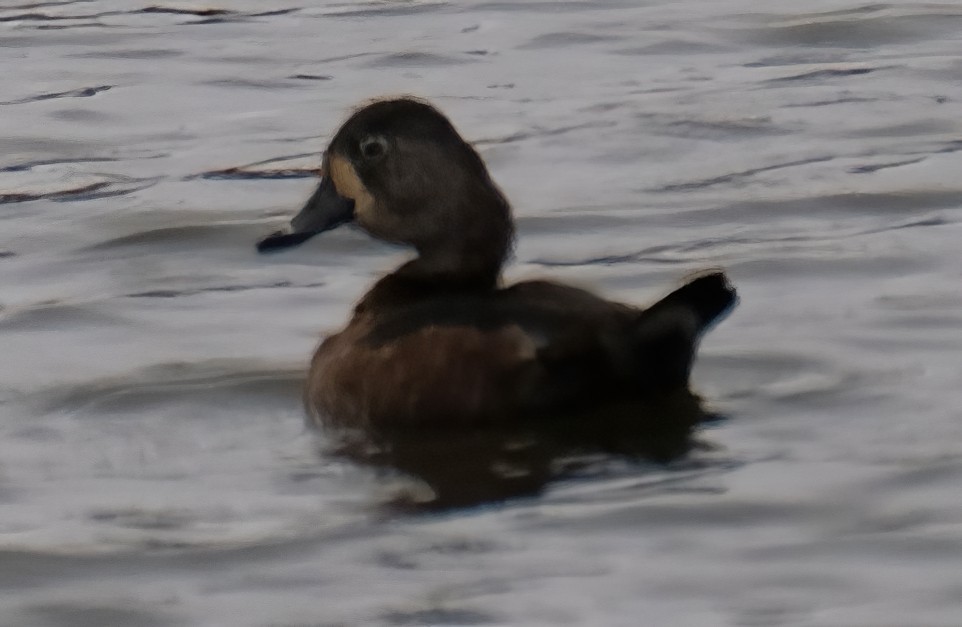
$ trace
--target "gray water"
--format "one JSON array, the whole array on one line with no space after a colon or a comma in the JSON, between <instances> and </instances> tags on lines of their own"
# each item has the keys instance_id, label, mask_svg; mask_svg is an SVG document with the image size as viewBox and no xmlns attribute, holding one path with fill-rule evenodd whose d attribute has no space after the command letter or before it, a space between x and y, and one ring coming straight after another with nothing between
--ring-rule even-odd
<instances>
[{"instance_id":1,"label":"gray water","mask_svg":"<svg viewBox=\"0 0 962 627\"><path fill-rule=\"evenodd\" d=\"M962 5L955 3L676 1L506 2L462 1L138 3L121 0L5 1L0 9L0 562L0 624L14 626L109 625L413 625L956 626L962 623L962 253ZM304 426L299 393L309 355L322 333L338 328L370 281L402 260L405 253L345 228L283 255L257 256L254 241L280 226L309 193L324 142L353 105L367 98L402 92L431 98L478 147L515 207L520 236L508 279L545 276L592 287L613 298L643 305L702 267L724 266L741 292L741 305L703 343L693 385L725 419L700 433L704 447L671 466L606 463L592 476L553 483L543 496L430 516L386 516L376 507L397 480L323 453L324 443Z\"/></svg>"}]
</instances>

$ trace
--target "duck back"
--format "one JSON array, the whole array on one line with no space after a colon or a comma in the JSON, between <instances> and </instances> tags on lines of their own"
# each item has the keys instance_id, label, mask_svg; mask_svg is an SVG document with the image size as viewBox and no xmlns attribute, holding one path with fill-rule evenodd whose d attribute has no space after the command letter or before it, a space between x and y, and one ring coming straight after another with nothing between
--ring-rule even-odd
<instances>
[{"instance_id":1,"label":"duck back","mask_svg":"<svg viewBox=\"0 0 962 627\"><path fill-rule=\"evenodd\" d=\"M398 290L361 302L348 328L324 341L312 362L306 401L313 417L322 424L380 427L403 425L487 425L561 415L603 401L672 392L686 387L697 342L703 332L734 304L735 295L722 273L699 276L645 310L607 301L579 288L543 281L523 282L504 289L427 293Z\"/></svg>"}]
</instances>

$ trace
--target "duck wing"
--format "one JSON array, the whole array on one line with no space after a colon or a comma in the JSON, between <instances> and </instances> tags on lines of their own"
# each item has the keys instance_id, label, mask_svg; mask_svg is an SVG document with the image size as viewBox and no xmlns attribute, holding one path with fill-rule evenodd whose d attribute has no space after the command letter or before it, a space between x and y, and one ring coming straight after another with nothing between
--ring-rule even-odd
<instances>
[{"instance_id":1,"label":"duck wing","mask_svg":"<svg viewBox=\"0 0 962 627\"><path fill-rule=\"evenodd\" d=\"M545 281L519 283L503 291L497 317L501 324L514 324L521 328L537 349L537 359L546 373L544 387L538 391L543 402L553 406L581 401L587 404L597 403L602 397L644 396L686 388L700 338L732 309L737 301L736 293L724 273L716 271L696 276L646 309L641 309L603 299L582 289Z\"/></svg>"},{"instance_id":2,"label":"duck wing","mask_svg":"<svg viewBox=\"0 0 962 627\"><path fill-rule=\"evenodd\" d=\"M545 373L530 402L550 408L580 400L592 404L599 396L647 394L686 387L698 341L704 333L730 310L736 301L735 291L721 271L695 277L645 310L606 300L583 289L547 281L522 282L495 292L445 294L382 310L363 342L373 348L394 345L406 338L442 333L452 336L443 349L437 341L418 343L422 351L456 352L457 329L463 337L491 337L493 342L509 331L525 341L512 343L525 355L502 355L474 368L493 370L513 368L522 359L535 361Z\"/></svg>"}]
</instances>

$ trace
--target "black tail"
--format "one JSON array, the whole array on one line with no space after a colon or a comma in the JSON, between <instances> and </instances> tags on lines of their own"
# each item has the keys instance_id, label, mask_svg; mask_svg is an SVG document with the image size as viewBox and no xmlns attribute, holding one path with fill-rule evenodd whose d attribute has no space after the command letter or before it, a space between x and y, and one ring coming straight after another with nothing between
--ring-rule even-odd
<instances>
[{"instance_id":1,"label":"black tail","mask_svg":"<svg viewBox=\"0 0 962 627\"><path fill-rule=\"evenodd\" d=\"M695 332L700 335L731 310L737 302L737 294L723 272L718 271L696 277L654 304L642 314L642 319L665 310L671 310L693 316L696 327Z\"/></svg>"},{"instance_id":2,"label":"black tail","mask_svg":"<svg viewBox=\"0 0 962 627\"><path fill-rule=\"evenodd\" d=\"M737 302L736 292L722 272L715 272L695 278L657 302L638 316L634 334L635 342L634 353L638 370L638 379L643 386L658 389L673 388L686 385L694 358L698 340L708 329L732 309Z\"/></svg>"}]
</instances>

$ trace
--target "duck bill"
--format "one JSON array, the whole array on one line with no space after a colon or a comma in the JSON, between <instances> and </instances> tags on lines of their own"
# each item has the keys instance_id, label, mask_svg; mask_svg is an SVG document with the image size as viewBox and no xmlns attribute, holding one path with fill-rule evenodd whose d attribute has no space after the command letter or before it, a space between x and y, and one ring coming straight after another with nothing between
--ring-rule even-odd
<instances>
[{"instance_id":1,"label":"duck bill","mask_svg":"<svg viewBox=\"0 0 962 627\"><path fill-rule=\"evenodd\" d=\"M306 204L292 220L288 231L279 231L258 242L257 249L261 253L291 248L301 244L317 234L330 230L354 219L354 201L339 195L330 177L325 176Z\"/></svg>"}]
</instances>

